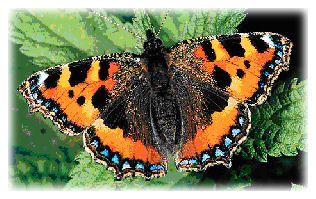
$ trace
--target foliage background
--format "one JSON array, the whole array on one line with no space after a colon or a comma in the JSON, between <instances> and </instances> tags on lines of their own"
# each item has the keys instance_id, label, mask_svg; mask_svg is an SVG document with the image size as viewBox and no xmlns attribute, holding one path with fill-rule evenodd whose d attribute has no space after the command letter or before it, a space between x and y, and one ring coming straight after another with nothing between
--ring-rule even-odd
<instances>
[{"instance_id":1,"label":"foliage background","mask_svg":"<svg viewBox=\"0 0 316 199\"><path fill-rule=\"evenodd\" d=\"M120 182L114 181L112 170L108 171L101 165L93 162L90 157L82 148L82 136L68 137L59 133L57 129L50 121L46 120L38 113L30 115L25 101L17 94L16 89L20 83L33 73L48 67L92 56L122 51L141 52L141 46L142 42L122 29L118 29L112 24L90 13L73 10L62 10L51 12L46 12L42 10L20 10L12 12L10 24L11 61L9 66L10 92L11 99L10 110L11 121L10 138L10 157L9 161L11 183L16 188L37 188L72 189L78 187L85 189L90 188L127 189L135 188L192 189L231 189L240 188L247 189L265 185L270 187L275 186L289 188L303 183L301 176L306 167L303 154L306 150L305 117L306 109L304 101L305 93L305 81L298 80L295 73L276 85L272 95L264 105L252 109L253 123L250 135L246 142L242 144L235 153L232 168L228 169L220 165L209 168L206 173L182 173L176 171L174 164L170 165L167 176L147 182L140 178L128 178ZM238 26L246 16L243 10L172 10L159 36L167 47L181 40L215 34L229 34L237 31ZM105 16L111 16L112 20L124 25L143 37L147 28L158 29L165 12L136 10L136 12L119 10L98 10Z\"/></svg>"}]
</instances>

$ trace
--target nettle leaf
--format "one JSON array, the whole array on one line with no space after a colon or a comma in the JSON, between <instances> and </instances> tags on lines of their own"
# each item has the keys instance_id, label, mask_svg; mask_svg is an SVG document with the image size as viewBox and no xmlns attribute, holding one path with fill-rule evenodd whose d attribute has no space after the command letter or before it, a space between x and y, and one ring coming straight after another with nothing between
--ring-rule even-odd
<instances>
[{"instance_id":1,"label":"nettle leaf","mask_svg":"<svg viewBox=\"0 0 316 199\"><path fill-rule=\"evenodd\" d=\"M103 165L95 163L95 162L87 152L83 151L77 157L78 164L70 173L70 178L65 188L68 189L75 189L79 187L86 189L94 189L121 190L140 189L144 190L159 189L169 189L173 190L182 189L196 189L211 190L216 188L219 189L242 189L251 185L252 180L251 178L252 172L251 165L247 164L241 165L237 165L226 171L227 183L217 182L210 178L204 179L204 173L189 172L178 172L171 156L169 159L168 172L166 176L159 178L155 178L150 181L146 181L141 177L131 177L118 181L115 180L113 171L107 170Z\"/></svg>"},{"instance_id":2,"label":"nettle leaf","mask_svg":"<svg viewBox=\"0 0 316 199\"><path fill-rule=\"evenodd\" d=\"M155 179L150 180L152 181L147 181L141 177L130 177L125 179L121 181L116 181L114 175L113 171L108 170L102 165L95 162L87 152L83 151L75 158L79 163L70 173L71 181L70 179L65 188L70 189L79 187L83 187L89 189L113 189L117 190L124 189L134 189L143 188L148 189L171 188L176 185L180 181L182 180L189 174L185 172L177 172L176 169L175 164L169 164L168 172L166 176L161 178ZM173 162L172 161L171 157L169 162ZM190 181L189 177L187 180Z\"/></svg>"},{"instance_id":3,"label":"nettle leaf","mask_svg":"<svg viewBox=\"0 0 316 199\"><path fill-rule=\"evenodd\" d=\"M299 81L295 78L285 83L280 83L273 89L271 97L262 105L252 108L252 127L249 135L246 141L240 146L236 152L249 159L256 159L261 162L266 162L268 155L270 156L279 157L283 155L288 156L297 156L298 150L307 151L306 144L307 135L305 131L306 119L305 115L306 111L305 98L306 94L305 81L297 82Z\"/></svg>"},{"instance_id":4,"label":"nettle leaf","mask_svg":"<svg viewBox=\"0 0 316 199\"><path fill-rule=\"evenodd\" d=\"M219 9L221 10L212 10L211 12L208 10L195 10L191 16L187 20L184 27L180 37L182 40L187 39L211 35L224 34L231 34L237 32L236 27L242 22L246 15L244 14L243 10Z\"/></svg>"},{"instance_id":5,"label":"nettle leaf","mask_svg":"<svg viewBox=\"0 0 316 199\"><path fill-rule=\"evenodd\" d=\"M54 23L49 24L49 22L45 21L43 16L39 14L28 11L17 11L11 16L10 36L14 42L22 44L20 51L34 61L34 63L47 67L50 66L68 62L80 57L85 57L88 55L79 49L76 49L73 45L64 38L53 31L56 26ZM40 60L47 60L47 63L53 65L47 65ZM51 18L51 16L46 16L47 18ZM57 13L54 15L58 16Z\"/></svg>"},{"instance_id":6,"label":"nettle leaf","mask_svg":"<svg viewBox=\"0 0 316 199\"><path fill-rule=\"evenodd\" d=\"M238 165L238 167L234 169L231 169L230 182L228 188L233 189L242 189L246 187L251 186L251 182L252 182L251 176L252 172L251 165L247 164L243 164L245 165Z\"/></svg>"},{"instance_id":7,"label":"nettle leaf","mask_svg":"<svg viewBox=\"0 0 316 199\"><path fill-rule=\"evenodd\" d=\"M55 158L51 156L47 155L43 155L35 152L30 151L22 147L13 148L15 154L12 160L13 162L10 174L13 181L18 187L25 187L34 186L38 187L43 185L48 186L60 187L61 185L65 185L69 178L68 176L71 169L75 166L74 162L62 160L61 158Z\"/></svg>"},{"instance_id":8,"label":"nettle leaf","mask_svg":"<svg viewBox=\"0 0 316 199\"><path fill-rule=\"evenodd\" d=\"M129 52L138 53L134 48L138 39L132 34L114 24L115 23L125 27L129 30L132 30L130 23L126 22L122 22L119 17L109 14L107 10L97 9L96 12L112 21L112 23L94 14L90 13L85 21L86 27L90 27L89 32L90 35L95 35L98 45L98 54L110 54L110 53L127 51Z\"/></svg>"},{"instance_id":9,"label":"nettle leaf","mask_svg":"<svg viewBox=\"0 0 316 199\"><path fill-rule=\"evenodd\" d=\"M118 52L127 51L133 52L134 47L136 43L136 38L130 33L101 18L83 10L56 10L52 11L32 10L21 10L13 13L11 17L10 30L10 37L13 42L23 45L19 50L31 59L34 64L44 67L49 67L74 61L86 58L90 56L94 56ZM111 15L110 19L117 24L125 25L116 17ZM103 10L102 14L107 15Z\"/></svg>"}]
</instances>

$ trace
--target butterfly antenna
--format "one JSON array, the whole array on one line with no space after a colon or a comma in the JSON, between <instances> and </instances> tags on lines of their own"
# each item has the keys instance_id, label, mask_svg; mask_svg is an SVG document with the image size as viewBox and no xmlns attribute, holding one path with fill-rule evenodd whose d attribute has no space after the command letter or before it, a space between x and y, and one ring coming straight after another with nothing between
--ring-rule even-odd
<instances>
[{"instance_id":1,"label":"butterfly antenna","mask_svg":"<svg viewBox=\"0 0 316 199\"><path fill-rule=\"evenodd\" d=\"M120 28L121 28L126 31L132 34L137 38L143 40L145 40L142 37L131 31L124 26L123 26L119 24L118 24L107 17L106 17L95 11L91 9L88 9L89 11L95 15L96 15L104 19L110 23L115 25Z\"/></svg>"},{"instance_id":2,"label":"butterfly antenna","mask_svg":"<svg viewBox=\"0 0 316 199\"><path fill-rule=\"evenodd\" d=\"M166 20L169 13L169 9L166 13L166 14L162 22L158 32L157 35L158 36Z\"/></svg>"}]
</instances>

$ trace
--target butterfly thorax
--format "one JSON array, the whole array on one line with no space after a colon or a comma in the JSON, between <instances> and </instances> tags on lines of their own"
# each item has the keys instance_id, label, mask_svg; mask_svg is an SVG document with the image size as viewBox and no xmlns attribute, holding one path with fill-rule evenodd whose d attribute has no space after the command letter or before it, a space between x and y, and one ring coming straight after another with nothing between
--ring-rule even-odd
<instances>
[{"instance_id":1,"label":"butterfly thorax","mask_svg":"<svg viewBox=\"0 0 316 199\"><path fill-rule=\"evenodd\" d=\"M158 38L156 38L154 34L151 30L147 30L146 34L147 38L147 39L144 43L144 52L142 56L145 60L148 71L150 82L151 85L154 92L159 95L163 95L166 93L169 86L169 82L168 67L166 57L166 51L165 53L166 48L163 46L162 41Z\"/></svg>"}]
</instances>

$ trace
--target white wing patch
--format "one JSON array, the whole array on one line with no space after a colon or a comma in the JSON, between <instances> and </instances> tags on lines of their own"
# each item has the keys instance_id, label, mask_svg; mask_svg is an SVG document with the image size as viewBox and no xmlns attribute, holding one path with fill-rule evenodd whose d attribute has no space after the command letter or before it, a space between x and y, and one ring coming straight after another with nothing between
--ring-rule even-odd
<instances>
[{"instance_id":1,"label":"white wing patch","mask_svg":"<svg viewBox=\"0 0 316 199\"><path fill-rule=\"evenodd\" d=\"M39 74L38 86L43 86L44 85L44 81L46 80L49 75L47 73L43 72Z\"/></svg>"},{"instance_id":2,"label":"white wing patch","mask_svg":"<svg viewBox=\"0 0 316 199\"><path fill-rule=\"evenodd\" d=\"M275 48L275 46L270 36L271 35L265 35L261 37L262 40L266 42L269 46L271 48Z\"/></svg>"}]
</instances>

